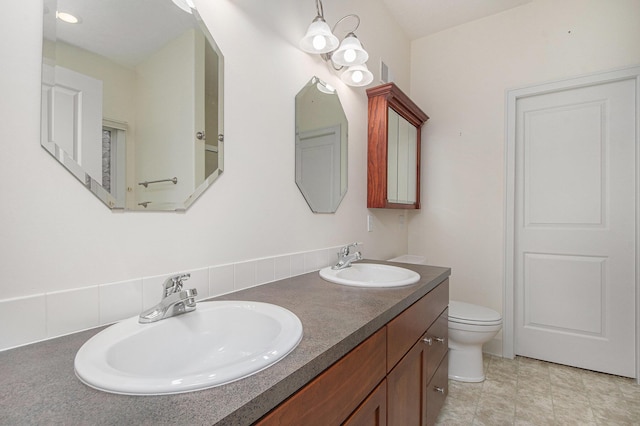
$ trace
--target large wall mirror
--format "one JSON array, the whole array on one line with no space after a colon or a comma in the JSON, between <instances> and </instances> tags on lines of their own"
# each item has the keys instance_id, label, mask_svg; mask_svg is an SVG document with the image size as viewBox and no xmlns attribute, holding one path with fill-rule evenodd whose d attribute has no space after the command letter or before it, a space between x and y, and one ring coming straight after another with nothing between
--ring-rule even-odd
<instances>
[{"instance_id":1,"label":"large wall mirror","mask_svg":"<svg viewBox=\"0 0 640 426\"><path fill-rule=\"evenodd\" d=\"M295 181L312 211L316 213L335 213L347 190L347 150L348 128L347 119L335 89L318 78L314 76L300 91L295 98L296 128L295 157Z\"/></svg>"},{"instance_id":2,"label":"large wall mirror","mask_svg":"<svg viewBox=\"0 0 640 426\"><path fill-rule=\"evenodd\" d=\"M183 211L191 205L223 171L223 56L196 10L189 7L184 0L44 0L44 25L42 91L42 125L41 144L48 151L84 185L111 209Z\"/></svg>"}]
</instances>

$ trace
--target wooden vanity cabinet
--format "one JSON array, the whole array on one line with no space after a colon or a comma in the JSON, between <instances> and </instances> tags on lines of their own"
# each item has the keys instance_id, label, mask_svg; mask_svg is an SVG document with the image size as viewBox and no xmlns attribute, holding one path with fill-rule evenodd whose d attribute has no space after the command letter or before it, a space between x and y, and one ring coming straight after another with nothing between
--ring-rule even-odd
<instances>
[{"instance_id":1,"label":"wooden vanity cabinet","mask_svg":"<svg viewBox=\"0 0 640 426\"><path fill-rule=\"evenodd\" d=\"M388 396L387 401L388 425L434 425L447 392L448 364L446 357L448 351L448 310L449 288L447 280L391 321L387 326L387 371ZM440 380L444 375L445 381Z\"/></svg>"},{"instance_id":2,"label":"wooden vanity cabinet","mask_svg":"<svg viewBox=\"0 0 640 426\"><path fill-rule=\"evenodd\" d=\"M280 425L340 425L350 417L366 399L371 392L385 378L386 354L386 326L370 337L310 382L298 392L278 406L261 420L257 424L261 426Z\"/></svg>"},{"instance_id":3,"label":"wooden vanity cabinet","mask_svg":"<svg viewBox=\"0 0 640 426\"><path fill-rule=\"evenodd\" d=\"M368 100L368 171L367 208L378 208L420 209L420 165L421 127L429 118L416 104L393 83L387 83L367 90Z\"/></svg>"},{"instance_id":4,"label":"wooden vanity cabinet","mask_svg":"<svg viewBox=\"0 0 640 426\"><path fill-rule=\"evenodd\" d=\"M447 309L449 297L449 281L445 280L338 361L256 423L260 426L283 425L300 425L391 426L434 425L447 393L448 367L448 326Z\"/></svg>"}]
</instances>

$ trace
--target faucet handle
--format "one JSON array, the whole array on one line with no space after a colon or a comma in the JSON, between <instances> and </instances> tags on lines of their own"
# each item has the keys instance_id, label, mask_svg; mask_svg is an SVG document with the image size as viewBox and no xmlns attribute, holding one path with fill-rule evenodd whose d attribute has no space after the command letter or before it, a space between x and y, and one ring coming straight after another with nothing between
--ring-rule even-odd
<instances>
[{"instance_id":1,"label":"faucet handle","mask_svg":"<svg viewBox=\"0 0 640 426\"><path fill-rule=\"evenodd\" d=\"M163 285L164 293L164 297L167 297L172 294L181 291L183 287L184 281L190 278L190 273L186 273L170 277L166 279Z\"/></svg>"},{"instance_id":2,"label":"faucet handle","mask_svg":"<svg viewBox=\"0 0 640 426\"><path fill-rule=\"evenodd\" d=\"M350 249L353 248L357 247L359 244L358 242L354 242L354 243L349 244L341 248L339 254L343 256L346 256L350 254Z\"/></svg>"}]
</instances>

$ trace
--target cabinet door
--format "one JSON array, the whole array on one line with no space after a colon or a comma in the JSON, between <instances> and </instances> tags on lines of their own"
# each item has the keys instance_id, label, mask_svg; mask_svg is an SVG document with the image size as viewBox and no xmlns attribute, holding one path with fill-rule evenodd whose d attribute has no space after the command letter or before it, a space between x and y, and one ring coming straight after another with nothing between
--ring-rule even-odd
<instances>
[{"instance_id":1,"label":"cabinet door","mask_svg":"<svg viewBox=\"0 0 640 426\"><path fill-rule=\"evenodd\" d=\"M387 405L386 399L387 395L387 384L385 379L379 385L343 424L343 426L387 426L387 413L386 409Z\"/></svg>"},{"instance_id":2,"label":"cabinet door","mask_svg":"<svg viewBox=\"0 0 640 426\"><path fill-rule=\"evenodd\" d=\"M411 426L424 424L423 416L426 412L426 377L424 370L426 363L427 344L419 340L409 351L388 375L387 380L388 392L387 401L388 425L394 425Z\"/></svg>"},{"instance_id":3,"label":"cabinet door","mask_svg":"<svg viewBox=\"0 0 640 426\"><path fill-rule=\"evenodd\" d=\"M417 144L418 132L417 128L389 107L388 114L387 183L387 202L392 203L414 205L417 200Z\"/></svg>"},{"instance_id":4,"label":"cabinet door","mask_svg":"<svg viewBox=\"0 0 640 426\"><path fill-rule=\"evenodd\" d=\"M385 377L386 357L386 326L378 331L318 376L296 393L255 424L260 426L309 425L328 426L342 424L355 411L371 392Z\"/></svg>"}]
</instances>

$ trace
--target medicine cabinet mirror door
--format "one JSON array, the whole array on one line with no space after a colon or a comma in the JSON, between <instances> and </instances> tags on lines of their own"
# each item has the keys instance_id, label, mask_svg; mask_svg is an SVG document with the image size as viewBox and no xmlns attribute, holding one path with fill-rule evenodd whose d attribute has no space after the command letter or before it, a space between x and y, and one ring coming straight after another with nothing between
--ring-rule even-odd
<instances>
[{"instance_id":1,"label":"medicine cabinet mirror door","mask_svg":"<svg viewBox=\"0 0 640 426\"><path fill-rule=\"evenodd\" d=\"M295 97L296 116L295 167L295 181L311 210L315 213L335 213L347 190L347 148L348 126L347 119L335 89L314 76L306 86Z\"/></svg>"},{"instance_id":2,"label":"medicine cabinet mirror door","mask_svg":"<svg viewBox=\"0 0 640 426\"><path fill-rule=\"evenodd\" d=\"M410 123L390 107L388 113L388 144L387 175L387 199L389 203L412 205L416 204L418 196L418 147L417 128Z\"/></svg>"},{"instance_id":3,"label":"medicine cabinet mirror door","mask_svg":"<svg viewBox=\"0 0 640 426\"><path fill-rule=\"evenodd\" d=\"M180 8L171 0L44 0L44 31L43 48L41 145L85 186L111 209L150 211L155 210L180 211L187 209L223 171L223 55L195 9ZM58 19L63 11L79 18L76 24Z\"/></svg>"},{"instance_id":4,"label":"medicine cabinet mirror door","mask_svg":"<svg viewBox=\"0 0 640 426\"><path fill-rule=\"evenodd\" d=\"M368 173L367 208L420 209L420 164L421 126L428 120L428 116L393 83L389 83L366 90L369 98L368 149Z\"/></svg>"}]
</instances>

